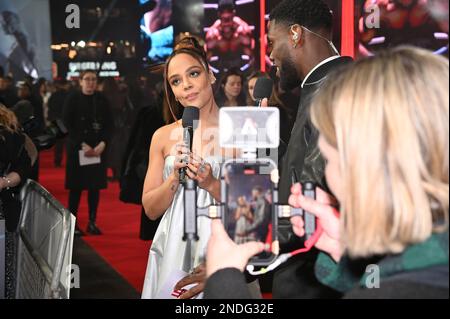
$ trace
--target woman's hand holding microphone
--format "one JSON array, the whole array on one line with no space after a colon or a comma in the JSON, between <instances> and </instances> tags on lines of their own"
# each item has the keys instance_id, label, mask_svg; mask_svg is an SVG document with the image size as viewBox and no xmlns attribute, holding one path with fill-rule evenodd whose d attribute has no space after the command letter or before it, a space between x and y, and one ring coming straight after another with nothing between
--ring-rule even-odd
<instances>
[{"instance_id":1,"label":"woman's hand holding microphone","mask_svg":"<svg viewBox=\"0 0 450 319\"><path fill-rule=\"evenodd\" d=\"M186 175L191 179L197 181L199 187L208 191L213 183L216 179L214 178L211 165L207 163L199 156L190 151L184 144L176 144L176 152L177 154L175 158L174 171L175 178L179 181L179 172L181 168L186 168Z\"/></svg>"}]
</instances>

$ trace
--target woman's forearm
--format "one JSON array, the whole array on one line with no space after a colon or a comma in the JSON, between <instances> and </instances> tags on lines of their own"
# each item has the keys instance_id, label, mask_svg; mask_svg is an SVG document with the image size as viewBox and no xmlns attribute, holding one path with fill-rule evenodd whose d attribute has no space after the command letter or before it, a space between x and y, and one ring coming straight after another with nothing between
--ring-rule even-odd
<instances>
[{"instance_id":1,"label":"woman's forearm","mask_svg":"<svg viewBox=\"0 0 450 319\"><path fill-rule=\"evenodd\" d=\"M157 219L164 214L164 212L168 209L172 202L179 186L179 182L175 175L171 174L167 180L160 186L156 188L143 194L142 199L143 206L147 216L152 220L156 220Z\"/></svg>"}]
</instances>

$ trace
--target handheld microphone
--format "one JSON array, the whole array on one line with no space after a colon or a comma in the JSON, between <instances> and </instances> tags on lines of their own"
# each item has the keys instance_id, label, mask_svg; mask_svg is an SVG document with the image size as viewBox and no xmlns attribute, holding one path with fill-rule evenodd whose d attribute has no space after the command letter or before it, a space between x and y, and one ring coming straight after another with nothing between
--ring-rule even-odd
<instances>
[{"instance_id":1,"label":"handheld microphone","mask_svg":"<svg viewBox=\"0 0 450 319\"><path fill-rule=\"evenodd\" d=\"M183 141L190 151L192 150L193 142L194 131L196 127L194 128L195 122L199 120L199 109L195 107L190 106L185 108L183 114L182 120L183 132ZM187 177L186 172L186 168L181 168L179 171L180 183L184 183Z\"/></svg>"},{"instance_id":2,"label":"handheld microphone","mask_svg":"<svg viewBox=\"0 0 450 319\"><path fill-rule=\"evenodd\" d=\"M197 229L197 182L188 178L187 179L186 168L182 168L180 171L180 182L184 187L184 230L183 241L187 241L185 259L191 267L192 265L191 253L192 245L192 241L198 240ZM190 107L185 107L182 119L183 133L183 142L191 152L193 145L194 130L196 129L196 123L199 119L199 109L195 107L189 106Z\"/></svg>"},{"instance_id":3,"label":"handheld microphone","mask_svg":"<svg viewBox=\"0 0 450 319\"><path fill-rule=\"evenodd\" d=\"M262 100L265 98L269 98L272 94L274 83L272 79L264 77L259 77L261 78L258 78L255 84L254 93L254 97L256 101L256 102L255 106L260 107L261 107Z\"/></svg>"}]
</instances>

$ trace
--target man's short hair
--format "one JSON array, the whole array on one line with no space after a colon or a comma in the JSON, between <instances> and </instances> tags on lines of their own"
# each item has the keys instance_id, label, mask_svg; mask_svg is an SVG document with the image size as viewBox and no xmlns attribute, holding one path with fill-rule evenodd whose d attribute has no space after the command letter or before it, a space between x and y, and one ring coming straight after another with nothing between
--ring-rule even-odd
<instances>
[{"instance_id":1,"label":"man's short hair","mask_svg":"<svg viewBox=\"0 0 450 319\"><path fill-rule=\"evenodd\" d=\"M329 31L332 31L333 19L331 11L325 2L321 0L283 0L271 11L270 16L271 21L275 20L278 23L289 25L298 24L312 30L319 30L323 28Z\"/></svg>"},{"instance_id":2,"label":"man's short hair","mask_svg":"<svg viewBox=\"0 0 450 319\"><path fill-rule=\"evenodd\" d=\"M219 0L218 5L218 12L221 13L225 11L234 11L235 9L235 5L234 0Z\"/></svg>"}]
</instances>

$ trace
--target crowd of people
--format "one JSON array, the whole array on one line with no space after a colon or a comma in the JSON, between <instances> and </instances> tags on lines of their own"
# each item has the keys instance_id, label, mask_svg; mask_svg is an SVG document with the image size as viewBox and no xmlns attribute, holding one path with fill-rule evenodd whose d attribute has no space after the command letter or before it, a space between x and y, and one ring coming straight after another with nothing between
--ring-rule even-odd
<instances>
[{"instance_id":1,"label":"crowd of people","mask_svg":"<svg viewBox=\"0 0 450 319\"><path fill-rule=\"evenodd\" d=\"M279 202L313 213L321 231L309 252L291 257L274 271L272 293L274 298L448 298L449 86L449 59L415 47L396 47L357 61L339 55L332 41L333 17L326 3L320 0L283 0L270 13L268 38L271 60L276 70L274 93L261 106L279 106L283 123L281 127ZM185 37L179 41L162 69L162 84L149 83L159 89L150 102L149 93L141 90L137 100L130 94L131 88L121 89L125 84L112 79L103 80L99 89L97 72L89 70L82 73L75 89L63 81L55 83L56 92L51 92L44 80L33 84L25 80L16 94L10 78L0 77L0 97L6 106L0 106L0 156L1 164L0 193L20 186L38 161L30 155L34 151L20 131L20 124L10 110L24 101L30 103L41 130L49 120L61 119L68 127L66 177L70 211L76 215L82 190L88 190L89 214L88 234L102 234L96 223L97 210L101 189L107 188L107 167L112 168L115 176L129 177L132 171L137 182L122 179L122 185L133 184L132 191L123 190L121 194L127 202L142 203L142 217L152 220L148 238L152 239L143 289L142 298L171 298L173 291L181 291L178 298L249 298L262 296L257 278L245 272L249 259L268 248L263 243L240 238L231 239L220 221L198 220L199 240L189 244L183 240L184 193L179 174L181 169L198 185L197 206L204 207L221 200L220 172L225 160L241 158L240 149L221 149L218 139L219 108L230 106L251 106L256 103L253 92L257 78L271 76L256 72L246 79L237 69L230 69L218 80L210 68L208 54L195 37ZM287 253L304 246L305 222L300 216L279 222L278 231L281 253ZM194 134L192 150L183 143L182 112L185 107L199 108L199 124ZM253 212L244 198L239 198L235 218L239 228L253 224L259 217L257 208ZM369 289L367 269L370 265L380 268L379 289ZM302 196L301 184L297 183L312 182L317 186L315 199ZM131 112L140 112L134 128L125 120ZM255 200L267 209L263 194L255 189ZM55 149L55 165L61 165L61 143ZM127 127L132 138L127 142L118 127ZM135 147L141 151L139 157L129 155ZM298 98L289 95L295 88L301 92Z\"/></svg>"},{"instance_id":2,"label":"crowd of people","mask_svg":"<svg viewBox=\"0 0 450 319\"><path fill-rule=\"evenodd\" d=\"M57 139L54 148L54 167L63 167L64 150L66 149L66 188L70 191L68 208L75 216L78 210L79 198L83 189L89 190L89 200L90 223L87 230L92 234L102 234L95 223L100 189L106 188L107 168L112 169L110 179L118 181L121 175L122 162L135 118L140 109L155 105L153 90L148 90L144 81L134 83L123 79L116 80L112 78L98 79L96 71L89 71L81 73L80 78L69 81L61 78L50 82L42 78L35 81L31 78L27 78L22 81L15 81L11 75L0 74L0 103L9 110L13 111L23 132L32 139L36 138L44 134L46 127L55 121L61 121L68 130L68 137L64 139ZM80 167L78 150L84 150L87 157L91 157L102 154L101 169L96 165ZM35 160L32 169L27 177L39 181L39 161ZM107 151L105 141L99 145L95 143L97 138L107 139L111 144ZM76 235L83 235L77 224Z\"/></svg>"}]
</instances>

